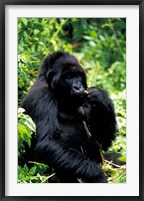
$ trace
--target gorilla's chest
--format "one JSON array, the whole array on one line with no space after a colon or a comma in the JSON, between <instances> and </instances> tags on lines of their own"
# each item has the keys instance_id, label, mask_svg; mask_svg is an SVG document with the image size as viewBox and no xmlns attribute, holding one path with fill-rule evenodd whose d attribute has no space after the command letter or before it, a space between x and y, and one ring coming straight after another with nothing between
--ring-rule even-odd
<instances>
[{"instance_id":1,"label":"gorilla's chest","mask_svg":"<svg viewBox=\"0 0 144 201\"><path fill-rule=\"evenodd\" d=\"M85 128L82 120L74 119L61 119L60 117L59 121L59 125L61 130L61 140L67 144L69 146L78 150L86 146L87 142L89 137Z\"/></svg>"}]
</instances>

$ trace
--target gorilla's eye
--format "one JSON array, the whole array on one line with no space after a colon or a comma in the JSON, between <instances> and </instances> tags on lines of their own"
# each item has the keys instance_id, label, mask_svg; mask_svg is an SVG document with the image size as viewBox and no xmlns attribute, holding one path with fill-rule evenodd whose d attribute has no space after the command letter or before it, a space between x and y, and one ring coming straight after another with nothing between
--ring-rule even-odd
<instances>
[{"instance_id":1,"label":"gorilla's eye","mask_svg":"<svg viewBox=\"0 0 144 201\"><path fill-rule=\"evenodd\" d=\"M69 73L65 74L65 78L67 79L70 79L79 77L79 74L77 73Z\"/></svg>"},{"instance_id":2,"label":"gorilla's eye","mask_svg":"<svg viewBox=\"0 0 144 201\"><path fill-rule=\"evenodd\" d=\"M74 77L74 75L70 74L66 74L65 77L66 79L70 79Z\"/></svg>"}]
</instances>

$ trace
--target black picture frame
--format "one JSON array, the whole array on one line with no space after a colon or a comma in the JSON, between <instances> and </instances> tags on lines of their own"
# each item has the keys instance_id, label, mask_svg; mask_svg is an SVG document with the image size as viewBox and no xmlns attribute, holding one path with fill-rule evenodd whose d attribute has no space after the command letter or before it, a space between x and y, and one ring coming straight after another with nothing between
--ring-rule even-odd
<instances>
[{"instance_id":1,"label":"black picture frame","mask_svg":"<svg viewBox=\"0 0 144 201\"><path fill-rule=\"evenodd\" d=\"M130 201L135 200L144 200L144 144L143 146L144 140L143 132L144 130L143 121L144 109L143 105L144 99L144 78L143 80L144 72L144 32L144 0L88 0L90 1L84 0L40 0L20 0L22 1L16 0L0 0L0 200L28 200L26 201L33 200L49 200L49 201L53 200L57 201L58 200L88 200L103 200L101 201L110 200L115 200L119 201L121 200L126 201L124 200ZM5 196L5 138L5 98L5 56L6 58L5 49L5 5L138 5L139 7L139 40L140 38L139 45L139 85L139 106L140 104L139 111L139 124L140 128L139 141L139 162L140 160L139 169L140 174L139 181L139 196L120 196L122 197L114 196L105 196L87 197L89 196L83 197L84 196L78 197L74 196L70 197L60 197L50 196L46 197L36 196Z\"/></svg>"}]
</instances>

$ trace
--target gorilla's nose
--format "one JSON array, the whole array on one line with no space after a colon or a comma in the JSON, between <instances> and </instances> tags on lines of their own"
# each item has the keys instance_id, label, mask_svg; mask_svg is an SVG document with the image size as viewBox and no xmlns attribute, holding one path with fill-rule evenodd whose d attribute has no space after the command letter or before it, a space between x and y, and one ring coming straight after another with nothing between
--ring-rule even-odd
<instances>
[{"instance_id":1,"label":"gorilla's nose","mask_svg":"<svg viewBox=\"0 0 144 201\"><path fill-rule=\"evenodd\" d=\"M85 90L83 86L80 82L73 84L73 91L77 94L83 93Z\"/></svg>"}]
</instances>

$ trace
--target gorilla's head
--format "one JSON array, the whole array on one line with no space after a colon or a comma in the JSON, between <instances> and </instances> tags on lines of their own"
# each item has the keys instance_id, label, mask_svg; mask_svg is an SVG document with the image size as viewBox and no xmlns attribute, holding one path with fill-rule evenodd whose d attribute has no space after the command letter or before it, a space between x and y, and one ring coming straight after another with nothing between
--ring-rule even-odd
<instances>
[{"instance_id":1,"label":"gorilla's head","mask_svg":"<svg viewBox=\"0 0 144 201\"><path fill-rule=\"evenodd\" d=\"M59 101L63 104L68 104L71 102L75 105L79 106L83 103L85 96L85 91L87 87L86 76L84 69L83 69L76 58L68 53L58 52L55 53L47 57L45 60L40 73L44 73L49 88L52 92L52 93L56 95L58 100Z\"/></svg>"}]
</instances>

